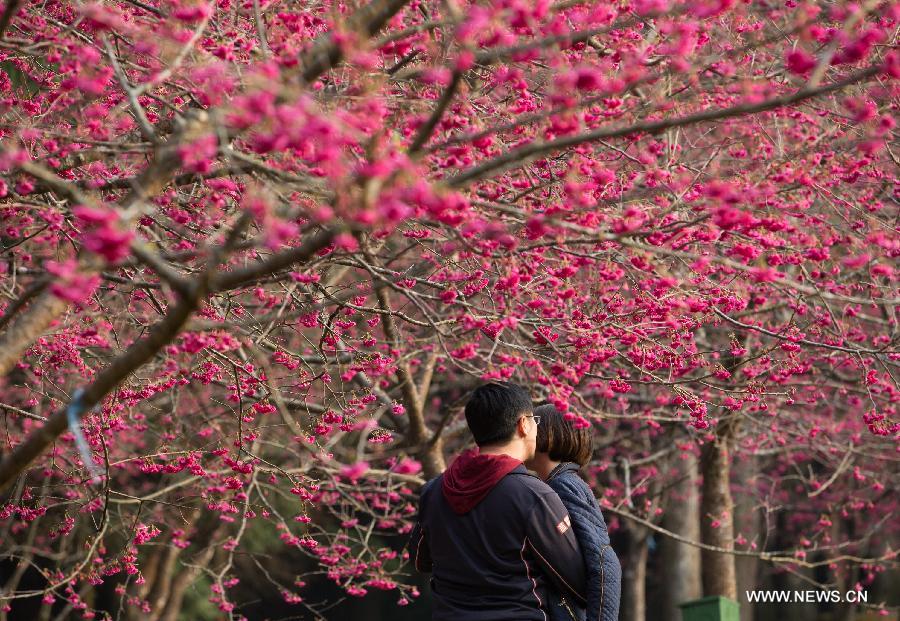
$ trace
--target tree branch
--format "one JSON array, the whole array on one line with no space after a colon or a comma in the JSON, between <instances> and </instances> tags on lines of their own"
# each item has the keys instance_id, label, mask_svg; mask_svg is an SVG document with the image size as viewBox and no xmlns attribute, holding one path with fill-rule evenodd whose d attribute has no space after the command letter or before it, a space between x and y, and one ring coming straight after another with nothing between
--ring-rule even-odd
<instances>
[{"instance_id":1,"label":"tree branch","mask_svg":"<svg viewBox=\"0 0 900 621\"><path fill-rule=\"evenodd\" d=\"M410 0L375 0L374 2L359 9L348 18L344 29L361 35L368 38L375 34L397 13L407 4ZM339 63L344 58L344 52L340 45L333 40L333 36L330 32L312 46L303 63L302 78L306 84L312 83L325 72Z\"/></svg>"},{"instance_id":2,"label":"tree branch","mask_svg":"<svg viewBox=\"0 0 900 621\"><path fill-rule=\"evenodd\" d=\"M618 128L605 128L586 133L561 138L546 142L536 142L510 151L480 164L449 179L447 184L452 188L462 188L487 176L492 173L500 173L544 155L589 142L641 133L653 134L674 128L733 117L767 111L790 105L828 93L840 90L848 86L872 77L881 70L881 66L871 66L834 83L810 89L806 87L793 93L755 104L742 104L722 109L701 112L681 117L645 122Z\"/></svg>"}]
</instances>

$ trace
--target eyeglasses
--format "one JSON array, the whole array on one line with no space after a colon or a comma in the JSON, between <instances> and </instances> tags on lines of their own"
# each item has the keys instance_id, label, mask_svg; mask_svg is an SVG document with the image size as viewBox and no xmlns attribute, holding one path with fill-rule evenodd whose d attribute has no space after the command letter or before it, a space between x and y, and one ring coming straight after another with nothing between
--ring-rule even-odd
<instances>
[{"instance_id":1,"label":"eyeglasses","mask_svg":"<svg viewBox=\"0 0 900 621\"><path fill-rule=\"evenodd\" d=\"M525 415L522 417L527 418L533 418L536 425L539 425L541 420L541 416L539 415L535 415L531 414L533 415Z\"/></svg>"}]
</instances>

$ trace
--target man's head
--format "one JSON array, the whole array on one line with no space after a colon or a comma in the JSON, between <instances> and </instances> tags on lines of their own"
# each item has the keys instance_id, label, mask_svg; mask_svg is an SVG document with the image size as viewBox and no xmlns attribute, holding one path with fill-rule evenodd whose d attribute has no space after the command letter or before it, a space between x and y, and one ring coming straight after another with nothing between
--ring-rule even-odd
<instances>
[{"instance_id":1,"label":"man's head","mask_svg":"<svg viewBox=\"0 0 900 621\"><path fill-rule=\"evenodd\" d=\"M500 446L512 443L518 444L526 458L532 457L535 449L537 426L534 422L532 409L533 405L529 394L523 387L507 382L493 382L481 386L474 391L465 408L466 421L478 446L482 448Z\"/></svg>"}]
</instances>

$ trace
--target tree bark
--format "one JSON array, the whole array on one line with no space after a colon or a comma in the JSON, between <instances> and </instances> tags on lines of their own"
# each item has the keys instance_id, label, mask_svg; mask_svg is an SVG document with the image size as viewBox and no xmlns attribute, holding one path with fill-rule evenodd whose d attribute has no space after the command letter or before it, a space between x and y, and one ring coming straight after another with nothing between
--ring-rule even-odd
<instances>
[{"instance_id":1,"label":"tree bark","mask_svg":"<svg viewBox=\"0 0 900 621\"><path fill-rule=\"evenodd\" d=\"M730 433L726 431L702 448L701 468L703 477L701 512L701 541L705 544L729 551L733 550L734 537L733 520L733 503L730 490ZM705 596L723 596L737 601L736 569L734 556L727 552L717 552L704 549L702 553L702 573L703 591Z\"/></svg>"},{"instance_id":2,"label":"tree bark","mask_svg":"<svg viewBox=\"0 0 900 621\"><path fill-rule=\"evenodd\" d=\"M666 574L663 595L663 618L676 620L681 618L679 603L698 598L702 595L700 550L696 547L664 536L661 542L661 561ZM662 527L693 541L700 541L700 511L698 463L694 455L687 454L685 460L676 455L674 468L684 479L670 491Z\"/></svg>"},{"instance_id":3,"label":"tree bark","mask_svg":"<svg viewBox=\"0 0 900 621\"><path fill-rule=\"evenodd\" d=\"M620 609L620 618L630 621L646 621L646 579L649 530L644 527L637 527L627 526L626 530L628 537L627 551L622 559L622 599Z\"/></svg>"},{"instance_id":4,"label":"tree bark","mask_svg":"<svg viewBox=\"0 0 900 621\"><path fill-rule=\"evenodd\" d=\"M158 577L157 582L161 586L153 588L151 604L153 612L149 619L153 621L176 621L179 617L185 593L209 563L218 547L213 544L213 539L223 527L223 523L214 512L203 508L196 521L196 526L190 535L191 545L187 552L196 551L179 572L176 568L176 562L180 555L177 552L170 557L170 563L166 573Z\"/></svg>"},{"instance_id":5,"label":"tree bark","mask_svg":"<svg viewBox=\"0 0 900 621\"><path fill-rule=\"evenodd\" d=\"M739 596L741 621L754 621L755 615L756 603L748 601L744 595L745 591L760 588L759 576L760 564L759 558L755 556L741 556L735 558L737 590ZM759 535L762 523L760 511L755 505L755 496L750 493L743 493L738 495L735 504L735 531L750 541L754 541ZM758 470L758 464L756 456L748 456L747 458L734 463L734 479L740 490L751 490Z\"/></svg>"},{"instance_id":6,"label":"tree bark","mask_svg":"<svg viewBox=\"0 0 900 621\"><path fill-rule=\"evenodd\" d=\"M705 444L701 452L702 496L700 514L701 543L724 550L720 552L705 549L701 552L703 592L704 596L722 596L737 601L737 578L735 557L731 552L734 548L734 506L730 488L731 454L739 428L739 419L725 409L715 430L715 440ZM729 354L722 358L722 364L734 377L742 357ZM746 346L749 333L745 331L739 334L737 341L742 348ZM755 303L751 300L747 309L753 309Z\"/></svg>"},{"instance_id":7,"label":"tree bark","mask_svg":"<svg viewBox=\"0 0 900 621\"><path fill-rule=\"evenodd\" d=\"M423 467L423 472L425 476L426 480L433 478L443 472L446 468L446 462L443 455L443 441L441 437L437 437L431 446L421 453L419 457Z\"/></svg>"},{"instance_id":8,"label":"tree bark","mask_svg":"<svg viewBox=\"0 0 900 621\"><path fill-rule=\"evenodd\" d=\"M830 518L832 522L831 535L833 541L847 541L854 539L853 526L853 518L842 518L837 508L833 506ZM859 579L859 566L855 565L848 568L848 573L841 572L834 576L837 588L843 594L852 589ZM855 603L841 602L836 605L836 609L833 614L834 621L853 621L856 616L857 605Z\"/></svg>"},{"instance_id":9,"label":"tree bark","mask_svg":"<svg viewBox=\"0 0 900 621\"><path fill-rule=\"evenodd\" d=\"M67 308L68 304L45 289L24 313L12 321L0 338L0 376L5 376L22 357L24 353L38 338L44 334L51 325Z\"/></svg>"},{"instance_id":10,"label":"tree bark","mask_svg":"<svg viewBox=\"0 0 900 621\"><path fill-rule=\"evenodd\" d=\"M396 373L404 407L405 407L409 423L406 441L412 452L414 452L422 464L425 478L430 479L440 474L446 467L442 452L442 444L439 437L431 441L425 418L425 405L430 388L431 372L427 372L418 386L408 361L398 361ZM383 317L383 327L385 335L393 348L399 349L401 345L401 336L393 315L390 295L386 289L379 289L376 293L380 309L386 313ZM367 260L375 264L374 256L367 252Z\"/></svg>"}]
</instances>

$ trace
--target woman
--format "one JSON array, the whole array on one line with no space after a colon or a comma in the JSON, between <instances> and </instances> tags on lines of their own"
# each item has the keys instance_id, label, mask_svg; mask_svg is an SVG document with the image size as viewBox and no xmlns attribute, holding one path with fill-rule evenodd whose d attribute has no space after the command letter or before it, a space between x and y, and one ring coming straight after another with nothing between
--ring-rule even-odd
<instances>
[{"instance_id":1,"label":"woman","mask_svg":"<svg viewBox=\"0 0 900 621\"><path fill-rule=\"evenodd\" d=\"M551 592L549 597L550 621L618 621L621 581L621 568L617 557L611 546L607 528L598 503L591 489L578 474L580 468L590 462L592 451L591 429L576 429L553 405L544 405L534 409L534 414L540 417L537 434L537 451L534 459L526 465L535 472L558 494L569 513L573 529L584 557L587 573L587 606L583 608L558 592Z\"/></svg>"}]
</instances>

